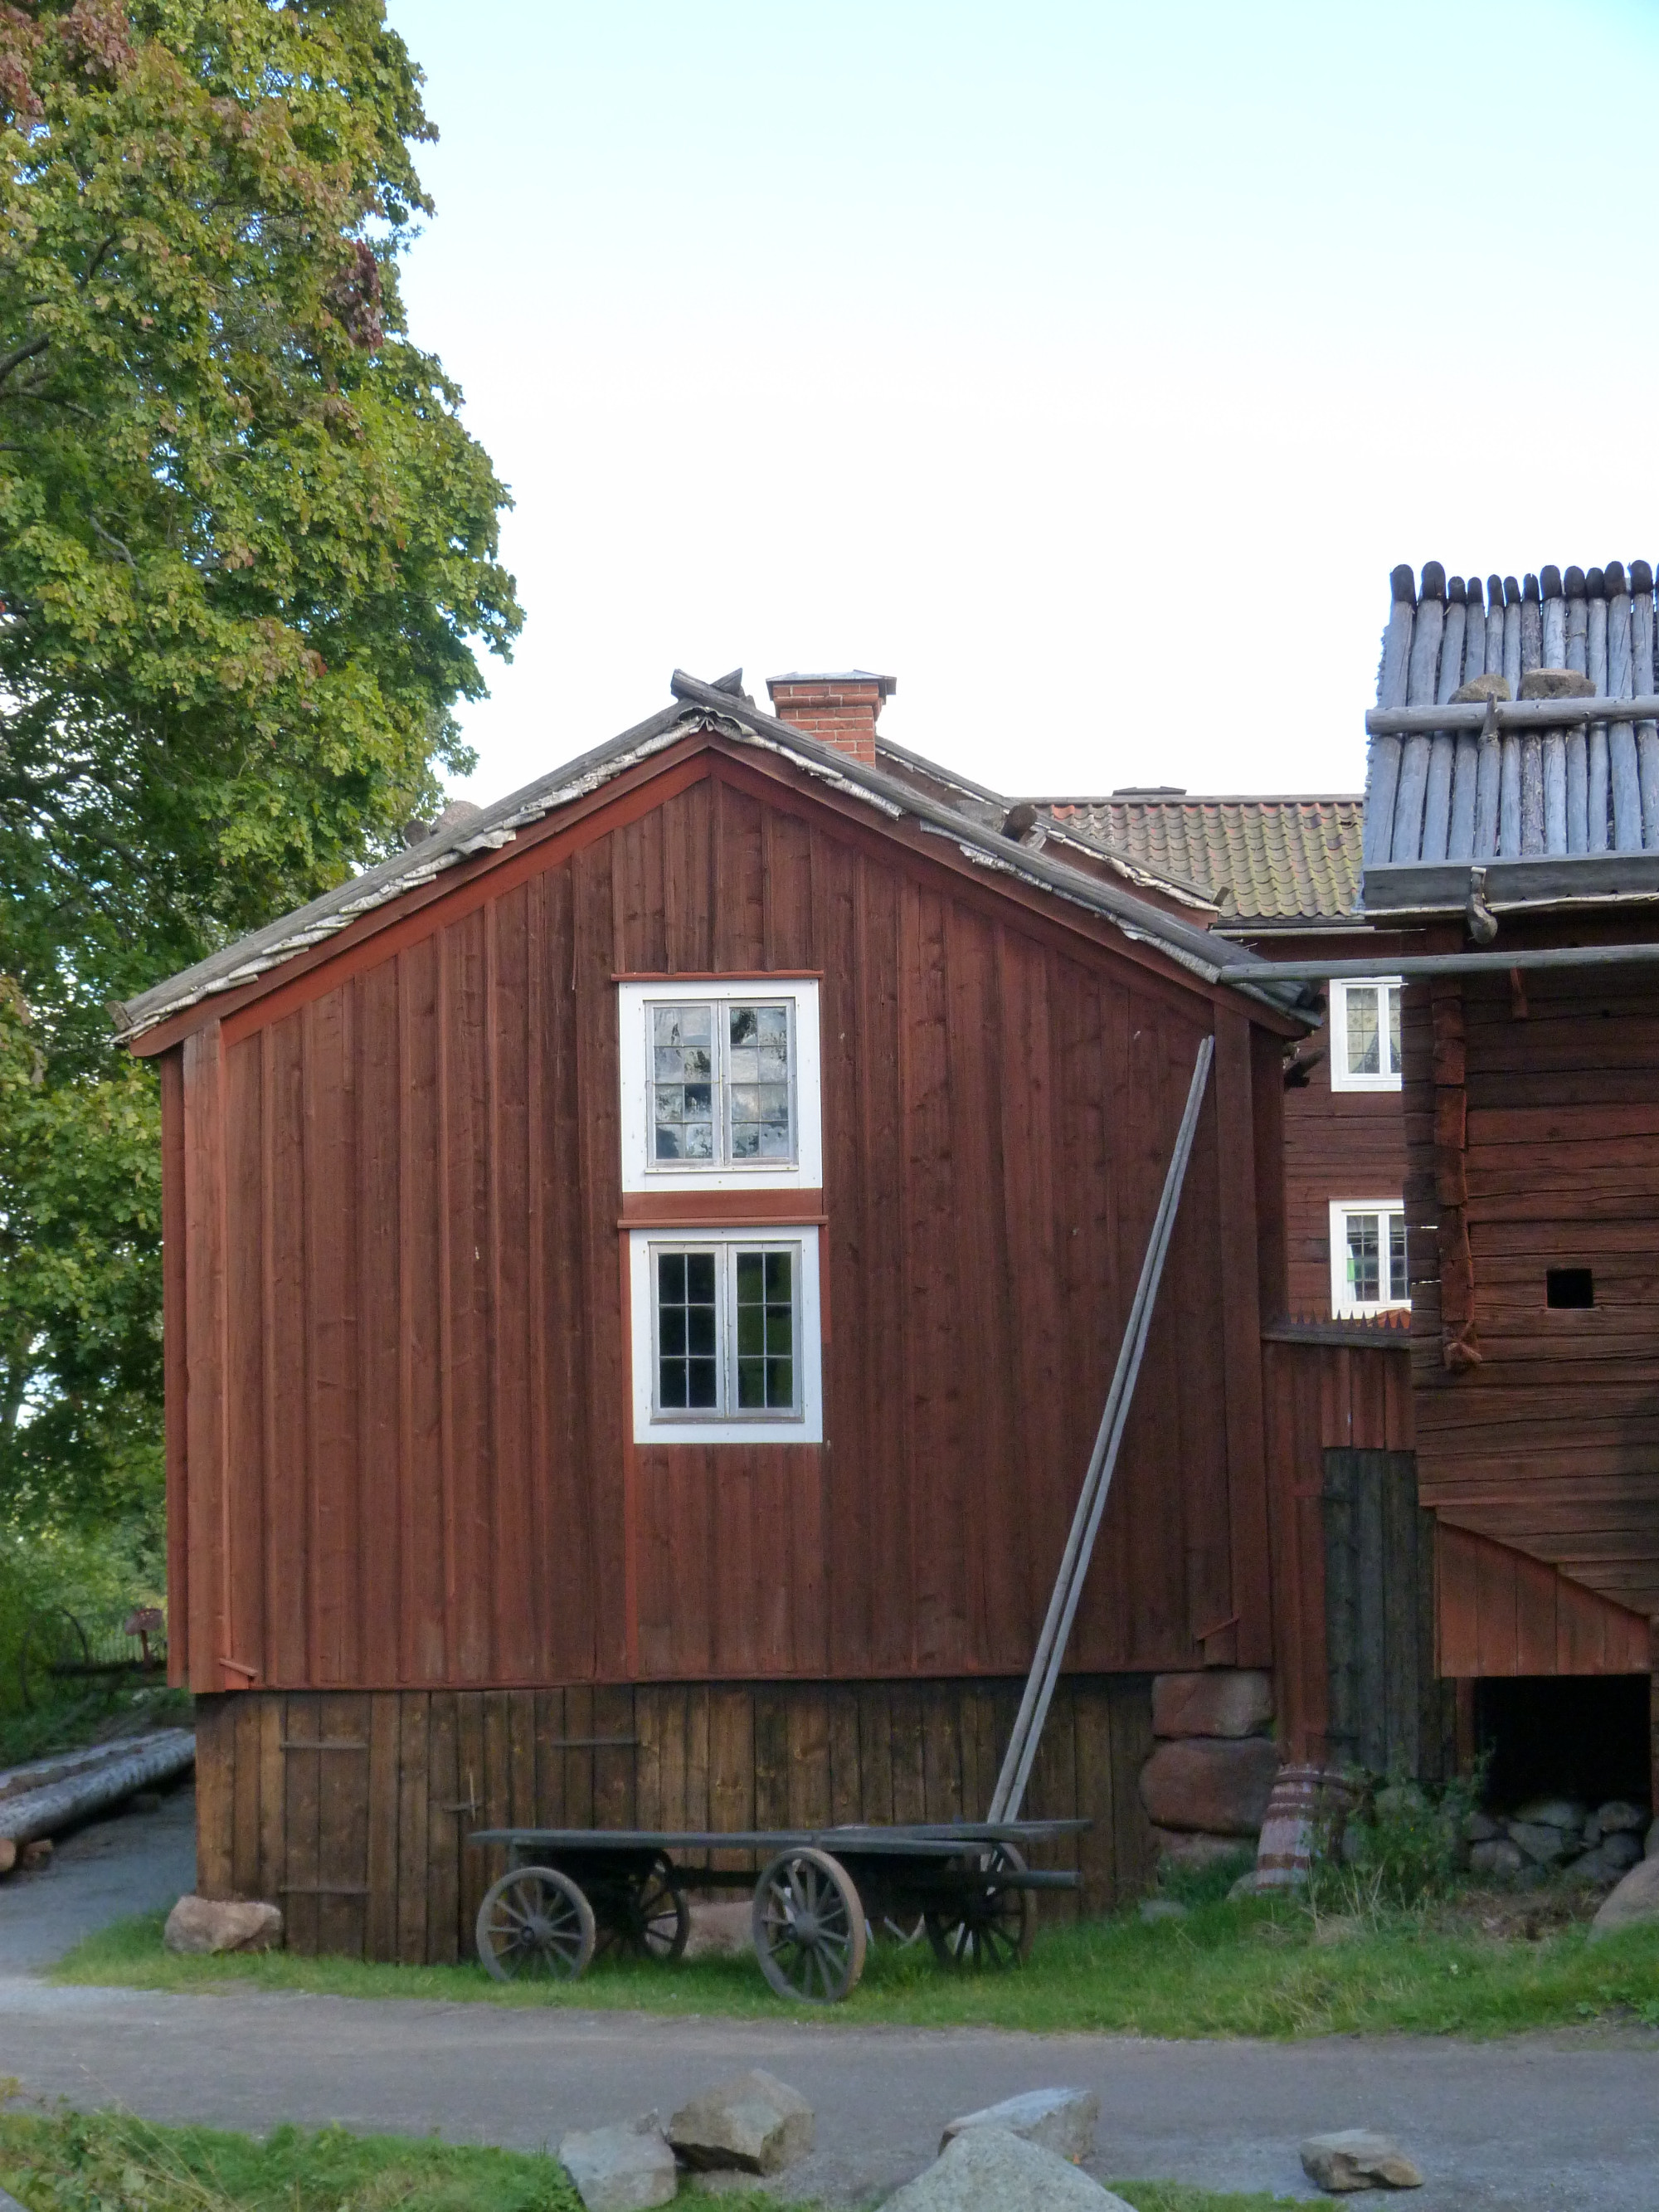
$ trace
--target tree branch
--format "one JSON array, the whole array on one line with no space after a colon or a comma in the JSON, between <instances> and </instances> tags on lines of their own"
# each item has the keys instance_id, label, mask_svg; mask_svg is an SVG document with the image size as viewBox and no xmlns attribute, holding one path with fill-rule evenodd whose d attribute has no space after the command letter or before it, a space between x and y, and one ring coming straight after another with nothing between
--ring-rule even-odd
<instances>
[{"instance_id":1,"label":"tree branch","mask_svg":"<svg viewBox=\"0 0 1659 2212\"><path fill-rule=\"evenodd\" d=\"M101 543L107 548L119 555L137 576L137 562L125 543L105 530L94 513L88 508L88 518L94 531Z\"/></svg>"},{"instance_id":2,"label":"tree branch","mask_svg":"<svg viewBox=\"0 0 1659 2212\"><path fill-rule=\"evenodd\" d=\"M51 342L49 334L43 334L15 347L10 352L0 356L0 383L16 368L25 362L46 351Z\"/></svg>"}]
</instances>

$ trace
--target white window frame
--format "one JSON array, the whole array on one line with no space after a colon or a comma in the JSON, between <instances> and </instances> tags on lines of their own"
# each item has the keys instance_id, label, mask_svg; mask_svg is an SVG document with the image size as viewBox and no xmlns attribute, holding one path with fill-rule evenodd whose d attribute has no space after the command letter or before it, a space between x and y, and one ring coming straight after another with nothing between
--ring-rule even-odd
<instances>
[{"instance_id":1,"label":"white window frame","mask_svg":"<svg viewBox=\"0 0 1659 2212\"><path fill-rule=\"evenodd\" d=\"M819 1229L815 1225L769 1224L761 1227L655 1229L629 1232L630 1334L635 1442L641 1444L769 1443L819 1443L823 1436ZM724 1387L734 1375L735 1265L730 1253L786 1249L796 1255L794 1344L796 1407L794 1412L744 1413L657 1407L655 1261L658 1253L716 1250L721 1254L719 1347Z\"/></svg>"},{"instance_id":2,"label":"white window frame","mask_svg":"<svg viewBox=\"0 0 1659 2212\"><path fill-rule=\"evenodd\" d=\"M1401 1074L1397 1066L1376 1074L1351 1073L1347 1061L1347 996L1352 991L1384 991L1404 988L1401 977L1383 975L1374 977L1329 981L1328 991L1331 1087L1335 1091L1398 1091L1401 1087ZM1386 1005L1380 1008L1381 1057L1385 1062L1392 1056Z\"/></svg>"},{"instance_id":3,"label":"white window frame","mask_svg":"<svg viewBox=\"0 0 1659 2212\"><path fill-rule=\"evenodd\" d=\"M1408 1279L1404 1297L1386 1297L1376 1301L1358 1301L1349 1293L1346 1279L1347 1242L1346 1225L1350 1215L1374 1213L1384 1218L1404 1215L1403 1200L1397 1198L1342 1200L1329 1202L1331 1309L1334 1318L1362 1318L1385 1311L1406 1310L1411 1306ZM1382 1246L1382 1264L1388 1267L1389 1244L1385 1235Z\"/></svg>"},{"instance_id":4,"label":"white window frame","mask_svg":"<svg viewBox=\"0 0 1659 2212\"><path fill-rule=\"evenodd\" d=\"M819 1189L823 1182L819 986L815 979L760 975L697 982L672 979L618 985L619 1062L621 1089L622 1187L624 1191L672 1190ZM652 1010L663 1006L713 1006L723 1038L723 1012L735 1002L788 1003L790 1014L795 1154L793 1161L714 1159L706 1164L679 1160L659 1163L653 1157ZM714 1073L716 1128L725 1130L724 1083L718 1065Z\"/></svg>"}]
</instances>

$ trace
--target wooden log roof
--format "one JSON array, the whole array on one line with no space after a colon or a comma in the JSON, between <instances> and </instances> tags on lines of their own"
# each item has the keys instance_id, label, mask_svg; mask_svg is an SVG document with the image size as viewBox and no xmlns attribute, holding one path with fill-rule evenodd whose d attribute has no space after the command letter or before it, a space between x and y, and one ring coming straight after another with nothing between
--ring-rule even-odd
<instances>
[{"instance_id":1,"label":"wooden log roof","mask_svg":"<svg viewBox=\"0 0 1659 2212\"><path fill-rule=\"evenodd\" d=\"M1638 560L1588 568L1546 567L1537 574L1448 578L1440 562L1394 570L1369 745L1361 904L1368 914L1462 909L1471 892L1471 869L1486 872L1473 888L1492 909L1659 896L1659 700L1656 696L1656 584L1651 563ZM1604 721L1595 718L1595 700L1620 702ZM1568 672L1554 686L1538 672ZM1435 708L1448 710L1443 726L1431 720Z\"/></svg>"},{"instance_id":2,"label":"wooden log roof","mask_svg":"<svg viewBox=\"0 0 1659 2212\"><path fill-rule=\"evenodd\" d=\"M110 1011L118 1038L131 1044L172 1018L263 978L374 910L389 907L465 860L508 846L523 832L701 730L779 757L816 781L854 799L879 821L906 822L950 838L969 861L1109 921L1127 938L1158 951L1206 984L1231 981L1228 971L1248 963L1249 954L1206 929L1217 909L1201 890L1099 842L1085 828L1053 825L1034 840L1026 810L952 772L879 740L877 766L871 768L757 708L741 689L741 671L711 684L675 671L671 706L497 803L447 827ZM1237 988L1280 1012L1299 1009L1305 994L1298 984L1240 981Z\"/></svg>"}]
</instances>

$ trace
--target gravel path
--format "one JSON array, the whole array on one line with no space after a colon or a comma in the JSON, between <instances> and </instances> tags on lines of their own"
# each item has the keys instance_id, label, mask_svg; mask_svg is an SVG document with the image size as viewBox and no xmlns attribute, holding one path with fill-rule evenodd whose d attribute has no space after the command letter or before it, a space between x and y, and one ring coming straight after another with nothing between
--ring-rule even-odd
<instances>
[{"instance_id":1,"label":"gravel path","mask_svg":"<svg viewBox=\"0 0 1659 2212\"><path fill-rule=\"evenodd\" d=\"M1100 2175L1152 2175L1308 2197L1295 2148L1307 2132L1361 2124L1393 2132L1430 2175L1416 2212L1655 2212L1659 2206L1659 2035L1588 2032L1473 2044L1401 2037L1282 2045L847 2027L801 2019L738 2022L246 1993L192 1996L48 1986L30 1973L109 1917L168 1902L194 1881L190 1792L179 1792L157 1812L98 1823L67 1842L46 1873L0 1883L0 2076L15 2073L33 2094L258 2131L286 2119L538 2148L570 2128L676 2105L744 2065L767 2065L811 2097L818 2113L817 2148L790 2179L800 2194L847 2205L880 2197L927 2162L945 2118L1024 2088L1072 2082L1096 2088L1102 2100Z\"/></svg>"},{"instance_id":2,"label":"gravel path","mask_svg":"<svg viewBox=\"0 0 1659 2212\"><path fill-rule=\"evenodd\" d=\"M854 2028L805 2022L732 2022L258 1994L198 1996L52 1987L19 1977L0 1980L0 2073L17 2072L28 2091L88 2106L122 2105L161 2120L198 2120L258 2131L285 2118L532 2148L556 2142L566 2128L675 2106L742 2066L764 2064L806 2094L818 2112L817 2148L791 2178L802 2194L850 2204L887 2191L921 2167L951 2115L1024 2088L1060 2082L1094 2087L1102 2098L1100 2174L1152 2175L1306 2196L1295 2148L1306 2132L1362 2124L1393 2132L1431 2177L1411 2203L1421 2212L1647 2212L1659 2203L1659 2038L1537 2036L1484 2045L1400 2038L1278 2045Z\"/></svg>"}]
</instances>

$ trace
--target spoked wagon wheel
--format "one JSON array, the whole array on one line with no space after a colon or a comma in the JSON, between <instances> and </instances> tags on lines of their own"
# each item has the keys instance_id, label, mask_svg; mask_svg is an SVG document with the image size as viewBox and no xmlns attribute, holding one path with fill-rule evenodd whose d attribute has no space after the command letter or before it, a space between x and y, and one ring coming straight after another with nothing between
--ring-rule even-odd
<instances>
[{"instance_id":1,"label":"spoked wagon wheel","mask_svg":"<svg viewBox=\"0 0 1659 2212\"><path fill-rule=\"evenodd\" d=\"M1010 1872L1024 1873L1026 1862L1012 1844L997 1844L984 1854L959 1910L931 1911L926 1918L929 1939L939 1961L963 1970L1004 1968L1022 1964L1030 1952L1035 1924L1032 1892L1008 1886L1003 1878Z\"/></svg>"},{"instance_id":2,"label":"spoked wagon wheel","mask_svg":"<svg viewBox=\"0 0 1659 2212\"><path fill-rule=\"evenodd\" d=\"M25 1627L19 1654L20 1685L24 1709L32 1710L43 1699L51 1698L54 1687L86 1668L90 1658L88 1640L80 1623L65 1607L53 1607L33 1614Z\"/></svg>"},{"instance_id":3,"label":"spoked wagon wheel","mask_svg":"<svg viewBox=\"0 0 1659 2212\"><path fill-rule=\"evenodd\" d=\"M603 1953L648 1961L672 1964L683 1955L690 1930L689 1907L672 1862L665 1853L658 1855L642 1881L618 1883L616 1893L605 1899L598 1948Z\"/></svg>"},{"instance_id":4,"label":"spoked wagon wheel","mask_svg":"<svg viewBox=\"0 0 1659 2212\"><path fill-rule=\"evenodd\" d=\"M592 1911L580 1888L564 1874L549 1868L515 1869L493 1884L483 1898L477 1920L477 1945L481 1961L492 1977L502 1980L522 1978L576 1979L594 1954L595 1925Z\"/></svg>"},{"instance_id":5,"label":"spoked wagon wheel","mask_svg":"<svg viewBox=\"0 0 1659 2212\"><path fill-rule=\"evenodd\" d=\"M810 2002L831 2003L841 2001L857 1985L865 1965L866 1934L863 1906L849 1875L830 1854L815 1848L801 1848L781 1853L762 1873L754 1893L751 1923L756 1952L766 1979L780 1995Z\"/></svg>"}]
</instances>

